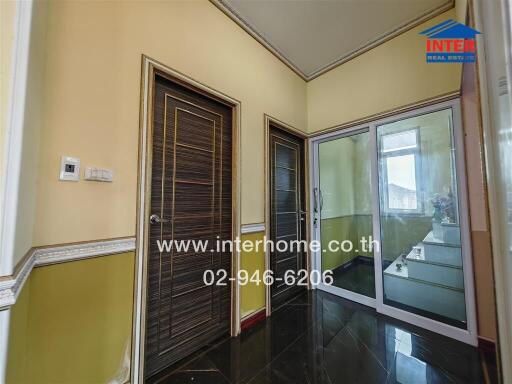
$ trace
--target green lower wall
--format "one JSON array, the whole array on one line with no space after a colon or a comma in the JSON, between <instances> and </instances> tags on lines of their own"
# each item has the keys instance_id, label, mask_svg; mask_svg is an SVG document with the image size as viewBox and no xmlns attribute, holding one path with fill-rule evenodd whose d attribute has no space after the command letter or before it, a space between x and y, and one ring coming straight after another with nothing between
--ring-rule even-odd
<instances>
[{"instance_id":1,"label":"green lower wall","mask_svg":"<svg viewBox=\"0 0 512 384\"><path fill-rule=\"evenodd\" d=\"M373 256L372 252L363 252L360 246L360 239L364 237L367 239L372 235L372 215L352 215L325 219L321 219L321 237L322 249L326 249L322 254L322 270L333 269L345 263L358 256ZM345 252L340 249L336 251L329 250L328 243L333 240L341 242L347 240L351 241L353 245L353 250L349 252Z\"/></svg>"},{"instance_id":2,"label":"green lower wall","mask_svg":"<svg viewBox=\"0 0 512 384\"><path fill-rule=\"evenodd\" d=\"M134 275L134 252L34 268L22 290L15 305L11 309L7 379L8 384L86 384L106 383L117 377L122 377L123 359L129 350L132 331L133 289ZM265 288L263 284L250 283L241 288L241 317L249 315L265 307ZM258 269L262 274L265 267L263 249L259 251L241 252L241 267L251 274ZM264 232L241 236L243 240L263 240Z\"/></svg>"},{"instance_id":3,"label":"green lower wall","mask_svg":"<svg viewBox=\"0 0 512 384\"><path fill-rule=\"evenodd\" d=\"M7 374L6 383L28 383L27 364L28 325L29 317L29 311L31 278L30 275L17 299L16 303L11 310L10 325L9 346L7 366Z\"/></svg>"},{"instance_id":4,"label":"green lower wall","mask_svg":"<svg viewBox=\"0 0 512 384\"><path fill-rule=\"evenodd\" d=\"M382 216L380 220L382 229L381 234L381 240L382 256L383 260L394 261L402 252L408 252L411 248L424 239L428 232L432 230L432 218L428 216Z\"/></svg>"},{"instance_id":5,"label":"green lower wall","mask_svg":"<svg viewBox=\"0 0 512 384\"><path fill-rule=\"evenodd\" d=\"M333 269L349 261L359 255L371 257L374 256L368 252L362 252L359 246L360 240L363 236L368 239L372 234L372 215L352 215L321 220L321 236L322 248L326 250L322 255L322 270ZM423 240L426 235L432 228L432 218L428 216L407 215L397 216L381 216L381 234L382 256L383 260L393 261L402 253L410 250L412 246ZM354 244L354 250L350 252L343 252L341 249L335 252L328 250L327 243L332 240L342 241L349 240Z\"/></svg>"},{"instance_id":6,"label":"green lower wall","mask_svg":"<svg viewBox=\"0 0 512 384\"><path fill-rule=\"evenodd\" d=\"M16 303L12 308L9 347L9 356L7 372L7 383L12 384L32 383L45 384L69 383L78 384L106 383L118 376L123 367L123 357L129 349L132 331L133 286L134 276L134 253L132 252L37 268L33 270Z\"/></svg>"}]
</instances>

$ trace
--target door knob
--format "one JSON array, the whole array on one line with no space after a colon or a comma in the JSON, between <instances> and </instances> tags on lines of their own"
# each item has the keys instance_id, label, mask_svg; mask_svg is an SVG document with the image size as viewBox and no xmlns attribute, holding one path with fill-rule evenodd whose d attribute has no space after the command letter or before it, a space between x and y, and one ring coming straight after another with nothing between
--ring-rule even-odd
<instances>
[{"instance_id":1,"label":"door knob","mask_svg":"<svg viewBox=\"0 0 512 384\"><path fill-rule=\"evenodd\" d=\"M169 221L168 219L164 219L160 218L157 214L152 214L149 219L150 223L151 224L168 223Z\"/></svg>"}]
</instances>

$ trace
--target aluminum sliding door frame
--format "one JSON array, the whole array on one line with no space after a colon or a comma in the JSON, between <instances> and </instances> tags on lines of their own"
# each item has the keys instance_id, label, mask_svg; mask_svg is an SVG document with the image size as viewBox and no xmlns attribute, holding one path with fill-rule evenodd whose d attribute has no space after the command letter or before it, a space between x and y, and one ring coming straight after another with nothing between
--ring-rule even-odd
<instances>
[{"instance_id":1,"label":"aluminum sliding door frame","mask_svg":"<svg viewBox=\"0 0 512 384\"><path fill-rule=\"evenodd\" d=\"M460 108L460 100L457 98L377 120L369 123L318 136L310 139L310 172L312 176L313 188L319 188L319 173L318 148L320 143L368 131L370 135L373 232L373 239L377 241L378 246L374 247L375 290L376 294L375 299L336 287L319 284L317 288L375 308L378 312L474 346L478 345L477 338L477 327L473 269L468 208L468 197L466 171L464 159L464 142ZM458 210L460 223L464 285L464 292L466 311L467 329L462 329L385 304L383 300L383 282L382 257L380 247L381 238L380 233L380 204L377 127L381 125L447 109L452 109L452 132L455 148L455 163L458 194ZM312 239L320 240L320 218L319 213L314 213L311 217ZM321 271L321 251L312 253L312 265L314 269ZM311 207L319 206L318 195L310 192ZM313 224L315 216L319 220L316 229Z\"/></svg>"},{"instance_id":2,"label":"aluminum sliding door frame","mask_svg":"<svg viewBox=\"0 0 512 384\"><path fill-rule=\"evenodd\" d=\"M347 138L358 134L367 133L371 135L369 124L364 124L349 128L344 129L341 131L337 131L318 136L310 140L310 151L311 155L310 162L310 174L313 175L313 190L310 194L311 198L311 202L310 207L318 207L318 212L313 211L311 218L310 228L312 228L312 239L320 241L321 237L320 227L321 221L321 214L319 196L319 192L314 191L320 191L319 159L318 154L319 144L326 142L343 138ZM331 285L327 285L320 282L315 288L334 294L370 307L376 308L376 299L371 297L367 296L345 289ZM321 272L321 260L322 250L315 252L311 252L313 258L312 263L313 269ZM315 217L317 220L317 227L314 226Z\"/></svg>"},{"instance_id":3,"label":"aluminum sliding door frame","mask_svg":"<svg viewBox=\"0 0 512 384\"><path fill-rule=\"evenodd\" d=\"M466 171L464 159L464 142L459 99L454 99L375 121L370 124L374 143L372 156L373 156L374 177L372 183L374 210L373 231L374 237L381 245L380 226L380 212L379 195L377 130L378 126L426 114L448 109L452 110L452 135L455 148L455 158L456 180L462 251L462 261L464 280L464 294L465 300L467 329L462 329L388 305L383 303L382 262L375 268L380 270L380 280L376 288L377 296L377 311L381 313L460 341L474 346L478 346L477 337L477 327L472 255L471 246L468 207L468 201ZM381 255L379 251L379 260Z\"/></svg>"}]
</instances>

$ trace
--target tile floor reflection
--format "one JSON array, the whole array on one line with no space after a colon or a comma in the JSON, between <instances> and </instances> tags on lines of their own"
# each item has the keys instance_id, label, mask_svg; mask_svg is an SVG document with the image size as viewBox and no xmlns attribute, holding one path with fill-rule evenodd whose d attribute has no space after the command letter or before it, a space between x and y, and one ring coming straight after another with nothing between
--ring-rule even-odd
<instances>
[{"instance_id":1,"label":"tile floor reflection","mask_svg":"<svg viewBox=\"0 0 512 384\"><path fill-rule=\"evenodd\" d=\"M333 286L345 289L357 293L370 297L375 298L375 278L374 266L362 263L358 263L344 270L337 269L333 271Z\"/></svg>"},{"instance_id":2,"label":"tile floor reflection","mask_svg":"<svg viewBox=\"0 0 512 384\"><path fill-rule=\"evenodd\" d=\"M390 383L413 384L456 383L485 383L478 349L378 314L374 310L320 291L302 295L280 309L264 322L248 330L237 338L221 340L179 363L149 382L156 383L255 383Z\"/></svg>"}]
</instances>

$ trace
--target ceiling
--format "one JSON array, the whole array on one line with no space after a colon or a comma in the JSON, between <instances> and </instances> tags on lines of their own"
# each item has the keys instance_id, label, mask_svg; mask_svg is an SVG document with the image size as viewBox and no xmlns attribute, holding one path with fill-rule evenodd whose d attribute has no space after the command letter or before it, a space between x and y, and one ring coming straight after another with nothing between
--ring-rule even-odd
<instances>
[{"instance_id":1,"label":"ceiling","mask_svg":"<svg viewBox=\"0 0 512 384\"><path fill-rule=\"evenodd\" d=\"M454 0L211 0L218 7L276 55L291 68L306 80L310 80L392 37L453 7Z\"/></svg>"}]
</instances>

